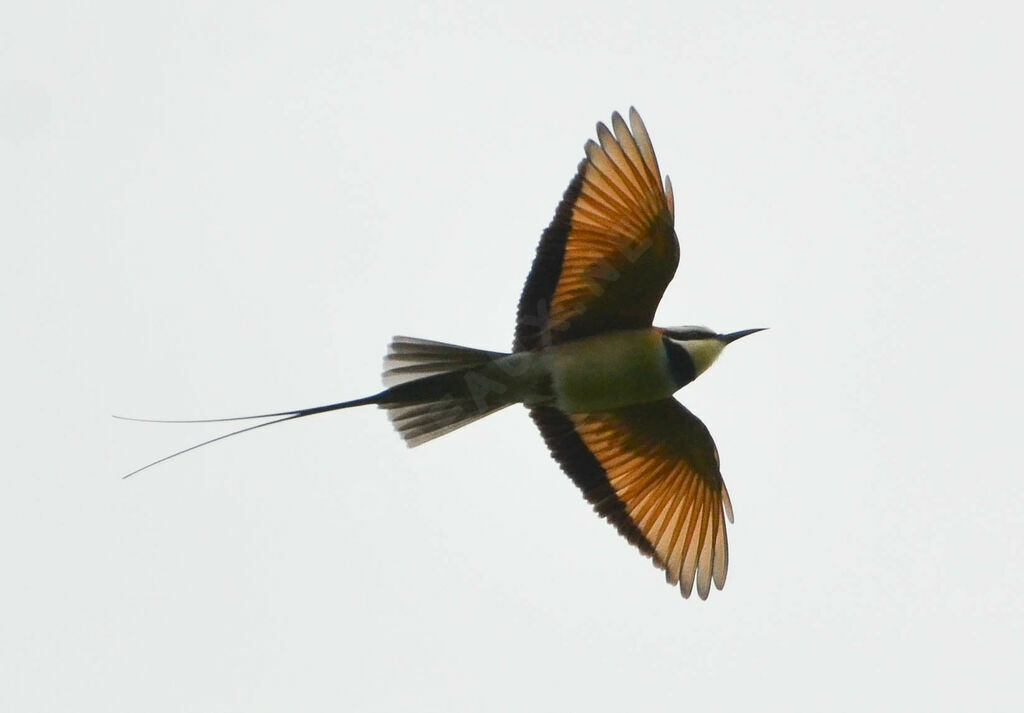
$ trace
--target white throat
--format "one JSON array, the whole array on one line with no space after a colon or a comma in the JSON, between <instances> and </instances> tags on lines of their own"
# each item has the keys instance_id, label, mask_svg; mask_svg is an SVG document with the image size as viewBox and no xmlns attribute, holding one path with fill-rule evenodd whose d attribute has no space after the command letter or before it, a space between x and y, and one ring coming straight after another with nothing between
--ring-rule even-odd
<instances>
[{"instance_id":1,"label":"white throat","mask_svg":"<svg viewBox=\"0 0 1024 713\"><path fill-rule=\"evenodd\" d=\"M712 338L705 339L693 339L676 342L684 347L691 357L695 370L695 376L699 375L712 365L721 353L725 345L722 341Z\"/></svg>"}]
</instances>

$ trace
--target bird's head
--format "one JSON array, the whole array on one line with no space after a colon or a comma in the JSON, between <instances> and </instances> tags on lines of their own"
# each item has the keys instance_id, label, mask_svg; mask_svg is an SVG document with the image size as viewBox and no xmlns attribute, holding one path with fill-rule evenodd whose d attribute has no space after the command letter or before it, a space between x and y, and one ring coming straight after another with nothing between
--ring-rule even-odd
<instances>
[{"instance_id":1,"label":"bird's head","mask_svg":"<svg viewBox=\"0 0 1024 713\"><path fill-rule=\"evenodd\" d=\"M718 357L726 345L743 337L763 330L767 328L757 328L722 334L717 333L704 326L683 326L666 328L662 330L665 339L671 344L683 349L689 357L694 372L690 380L704 372Z\"/></svg>"}]
</instances>

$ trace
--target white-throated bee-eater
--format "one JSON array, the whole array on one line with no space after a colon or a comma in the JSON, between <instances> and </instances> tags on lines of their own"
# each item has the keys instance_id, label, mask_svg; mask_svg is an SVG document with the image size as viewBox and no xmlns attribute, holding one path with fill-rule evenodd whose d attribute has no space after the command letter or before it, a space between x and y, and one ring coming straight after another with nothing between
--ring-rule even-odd
<instances>
[{"instance_id":1,"label":"white-throated bee-eater","mask_svg":"<svg viewBox=\"0 0 1024 713\"><path fill-rule=\"evenodd\" d=\"M700 598L707 598L712 581L721 590L727 576L728 554L725 519L733 517L714 442L705 424L671 396L707 369L729 343L760 329L718 334L704 327L652 327L655 311L679 261L671 182L662 177L648 133L637 111L630 108L628 125L618 113L612 115L611 129L599 122L596 141L586 142L585 156L543 235L519 302L512 353L492 352L410 337L394 337L384 359L384 390L368 397L311 408L212 421L274 419L201 443L145 466L242 432L318 413L366 405L381 406L409 447L419 445L513 404L524 403L555 459L597 511L665 573L687 598L695 585Z\"/></svg>"}]
</instances>

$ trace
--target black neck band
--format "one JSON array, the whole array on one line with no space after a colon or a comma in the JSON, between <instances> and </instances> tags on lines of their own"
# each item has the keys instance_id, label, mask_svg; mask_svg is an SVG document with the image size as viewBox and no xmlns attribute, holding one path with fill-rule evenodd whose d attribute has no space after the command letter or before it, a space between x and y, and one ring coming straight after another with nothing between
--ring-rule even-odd
<instances>
[{"instance_id":1,"label":"black neck band","mask_svg":"<svg viewBox=\"0 0 1024 713\"><path fill-rule=\"evenodd\" d=\"M666 351L670 373L677 386L681 387L696 379L696 370L692 359L687 350L667 337L663 337L662 341Z\"/></svg>"}]
</instances>

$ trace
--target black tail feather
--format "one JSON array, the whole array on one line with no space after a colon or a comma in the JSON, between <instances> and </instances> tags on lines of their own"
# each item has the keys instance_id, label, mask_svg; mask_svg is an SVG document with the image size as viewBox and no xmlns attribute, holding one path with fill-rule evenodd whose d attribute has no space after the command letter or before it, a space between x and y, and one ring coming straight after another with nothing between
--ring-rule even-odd
<instances>
[{"instance_id":1,"label":"black tail feather","mask_svg":"<svg viewBox=\"0 0 1024 713\"><path fill-rule=\"evenodd\" d=\"M494 363L509 355L408 337L394 337L385 360L385 391L363 398L303 409L224 418L171 420L114 416L123 420L156 423L213 423L249 420L272 419L265 422L245 427L186 448L154 461L122 477L127 478L163 462L210 444L256 429L320 413L366 405L377 405L387 410L393 425L409 446L415 446L438 437L517 401L513 375Z\"/></svg>"},{"instance_id":2,"label":"black tail feather","mask_svg":"<svg viewBox=\"0 0 1024 713\"><path fill-rule=\"evenodd\" d=\"M379 403L382 393L368 397L342 402L297 410L227 418L176 420L135 418L114 415L114 418L131 421L155 423L210 423L249 420L271 418L273 420L239 429L196 444L154 461L125 475L121 479L125 479L156 465L186 453L227 438L264 427L320 413L366 405Z\"/></svg>"}]
</instances>

